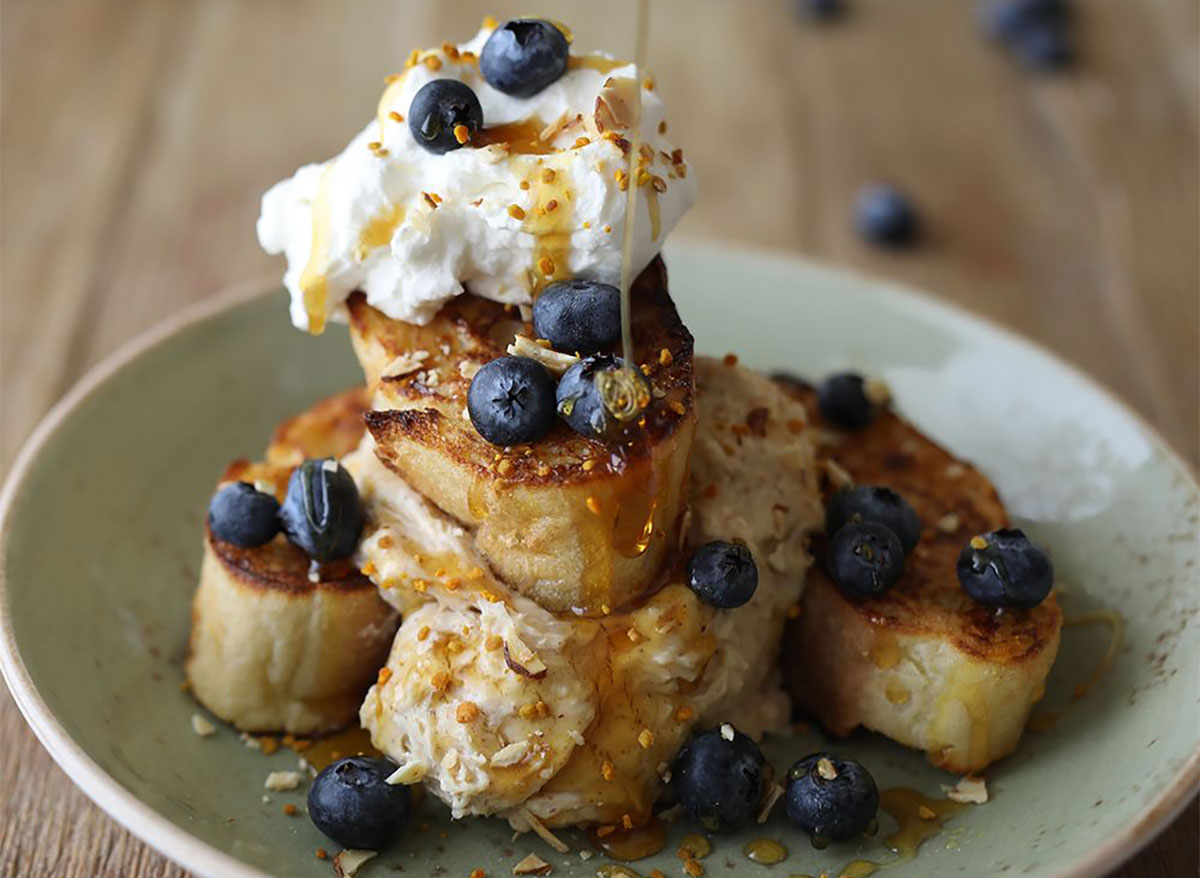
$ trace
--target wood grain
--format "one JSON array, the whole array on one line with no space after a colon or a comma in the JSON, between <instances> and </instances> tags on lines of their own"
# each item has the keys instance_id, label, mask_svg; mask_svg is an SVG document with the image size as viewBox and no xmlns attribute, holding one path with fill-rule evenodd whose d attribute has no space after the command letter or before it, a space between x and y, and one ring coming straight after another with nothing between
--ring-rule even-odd
<instances>
[{"instance_id":1,"label":"wood grain","mask_svg":"<svg viewBox=\"0 0 1200 878\"><path fill-rule=\"evenodd\" d=\"M1200 457L1200 231L1200 13L1196 4L1171 0L1077 2L1080 65L1066 76L1031 77L975 34L971 4L960 0L857 0L848 19L826 28L800 22L786 0L654 0L650 57L672 112L670 126L698 172L703 196L678 233L790 250L901 280L1013 326L1078 364L1141 412L1194 465ZM43 413L89 366L162 317L233 282L281 269L257 249L253 229L261 190L302 163L331 156L370 115L384 75L398 68L410 48L470 34L483 14L528 13L528 1L435 3L191 0L4 0L0 14L0 472ZM36 743L6 693L0 699L0 874L7 876L179 876L185 874L107 819L78 792ZM921 248L904 254L875 251L855 238L848 215L856 188L874 178L894 181L917 199L928 234ZM1199 818L1195 802L1165 835L1119 874L1125 878L1196 874ZM572 24L582 45L630 52L627 4L554 3L553 15Z\"/></svg>"}]
</instances>

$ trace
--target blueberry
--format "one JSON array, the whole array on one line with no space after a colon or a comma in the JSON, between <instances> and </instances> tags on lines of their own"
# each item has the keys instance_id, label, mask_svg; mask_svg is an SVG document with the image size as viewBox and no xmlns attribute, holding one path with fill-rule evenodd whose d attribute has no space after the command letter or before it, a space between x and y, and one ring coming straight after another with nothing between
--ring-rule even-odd
<instances>
[{"instance_id":1,"label":"blueberry","mask_svg":"<svg viewBox=\"0 0 1200 878\"><path fill-rule=\"evenodd\" d=\"M725 722L718 728L696 734L684 747L677 757L673 773L674 783L680 804L705 830L715 833L729 832L752 821L756 814L764 783L764 757L754 741Z\"/></svg>"},{"instance_id":2,"label":"blueberry","mask_svg":"<svg viewBox=\"0 0 1200 878\"><path fill-rule=\"evenodd\" d=\"M795 0L798 11L815 20L826 21L840 17L846 11L844 0Z\"/></svg>"},{"instance_id":3,"label":"blueberry","mask_svg":"<svg viewBox=\"0 0 1200 878\"><path fill-rule=\"evenodd\" d=\"M279 503L273 495L257 491L250 483L236 482L222 487L211 499L208 511L208 521L211 532L219 540L245 548L260 546L272 540L279 531Z\"/></svg>"},{"instance_id":4,"label":"blueberry","mask_svg":"<svg viewBox=\"0 0 1200 878\"><path fill-rule=\"evenodd\" d=\"M409 819L411 808L411 789L403 784L388 785L385 780L397 767L388 759L357 756L334 761L320 772L311 785L307 798L309 818L322 833L346 848L378 850L386 847L402 833Z\"/></svg>"},{"instance_id":5,"label":"blueberry","mask_svg":"<svg viewBox=\"0 0 1200 878\"><path fill-rule=\"evenodd\" d=\"M535 19L514 19L498 27L490 36L483 47L479 61L480 69L486 82L501 92L518 97L531 97L559 79L567 69L569 49L568 42L560 29L548 21Z\"/></svg>"},{"instance_id":6,"label":"blueberry","mask_svg":"<svg viewBox=\"0 0 1200 878\"><path fill-rule=\"evenodd\" d=\"M1016 37L1015 50L1028 68L1039 71L1049 71L1061 69L1069 65L1072 58L1072 47L1065 27L1051 22L1040 22L1027 28Z\"/></svg>"},{"instance_id":7,"label":"blueberry","mask_svg":"<svg viewBox=\"0 0 1200 878\"><path fill-rule=\"evenodd\" d=\"M920 538L921 522L915 510L900 494L884 486L862 485L837 491L829 500L826 507L825 529L827 534L832 537L847 523L853 521L867 521L882 525L894 532L899 538L905 552L911 552Z\"/></svg>"},{"instance_id":8,"label":"blueberry","mask_svg":"<svg viewBox=\"0 0 1200 878\"><path fill-rule=\"evenodd\" d=\"M787 773L785 808L788 817L803 830L816 838L837 841L849 840L866 832L877 817L879 798L876 783L867 769L855 760L832 753L814 753L798 761Z\"/></svg>"},{"instance_id":9,"label":"blueberry","mask_svg":"<svg viewBox=\"0 0 1200 878\"><path fill-rule=\"evenodd\" d=\"M1036 25L1049 23L1058 24L1064 23L1069 15L1066 0L983 0L978 7L978 16L981 27L990 38L1007 43L1015 42L1026 29Z\"/></svg>"},{"instance_id":10,"label":"blueberry","mask_svg":"<svg viewBox=\"0 0 1200 878\"><path fill-rule=\"evenodd\" d=\"M493 360L481 368L472 379L468 394L468 413L476 429L483 438L495 445L508 446L537 441L553 427L555 416L555 389L554 380L544 366L531 358L507 356Z\"/></svg>"},{"instance_id":11,"label":"blueberry","mask_svg":"<svg viewBox=\"0 0 1200 878\"><path fill-rule=\"evenodd\" d=\"M483 126L482 108L473 90L463 82L451 79L436 79L423 86L414 97L410 105L408 117L409 129L417 143L431 153L442 154L460 148Z\"/></svg>"},{"instance_id":12,"label":"blueberry","mask_svg":"<svg viewBox=\"0 0 1200 878\"><path fill-rule=\"evenodd\" d=\"M687 569L688 586L706 603L724 609L736 608L745 604L753 597L758 584L758 573L756 564L748 548L743 544L720 541L712 541L698 548L689 561Z\"/></svg>"},{"instance_id":13,"label":"blueberry","mask_svg":"<svg viewBox=\"0 0 1200 878\"><path fill-rule=\"evenodd\" d=\"M601 354L584 358L567 370L560 379L557 391L557 411L571 429L589 438L600 440L614 440L622 434L625 423L615 418L603 402L598 384L624 369L624 360L609 354ZM648 398L648 389L640 370L630 370L625 373L637 382L636 392ZM637 403L643 409L645 404Z\"/></svg>"},{"instance_id":14,"label":"blueberry","mask_svg":"<svg viewBox=\"0 0 1200 878\"><path fill-rule=\"evenodd\" d=\"M855 207L855 225L860 235L869 242L892 246L900 246L912 243L916 239L918 231L918 218L913 204L902 192L887 184L872 184L862 188L857 197Z\"/></svg>"},{"instance_id":15,"label":"blueberry","mask_svg":"<svg viewBox=\"0 0 1200 878\"><path fill-rule=\"evenodd\" d=\"M577 279L551 283L540 294L533 306L533 324L537 336L550 341L554 349L565 352L593 353L615 345L621 337L620 291L615 286L588 280Z\"/></svg>"},{"instance_id":16,"label":"blueberry","mask_svg":"<svg viewBox=\"0 0 1200 878\"><path fill-rule=\"evenodd\" d=\"M899 538L889 528L877 523L863 521L848 523L837 532L830 542L827 563L829 575L838 589L851 598L866 598L881 595L896 584L904 571L904 550Z\"/></svg>"},{"instance_id":17,"label":"blueberry","mask_svg":"<svg viewBox=\"0 0 1200 878\"><path fill-rule=\"evenodd\" d=\"M817 403L822 416L833 425L846 429L860 429L870 423L876 413L877 407L868 396L866 383L861 375L854 373L839 373L827 377L817 389Z\"/></svg>"},{"instance_id":18,"label":"blueberry","mask_svg":"<svg viewBox=\"0 0 1200 878\"><path fill-rule=\"evenodd\" d=\"M989 607L1006 608L1031 608L1042 602L1052 590L1054 576L1053 565L1045 552L1029 540L1021 529L1007 528L972 537L964 547L957 563L957 575L961 586L974 600Z\"/></svg>"},{"instance_id":19,"label":"blueberry","mask_svg":"<svg viewBox=\"0 0 1200 878\"><path fill-rule=\"evenodd\" d=\"M364 513L353 478L335 458L307 459L292 472L280 516L284 532L288 540L302 549L315 561L326 562L346 557L354 551L364 522Z\"/></svg>"}]
</instances>

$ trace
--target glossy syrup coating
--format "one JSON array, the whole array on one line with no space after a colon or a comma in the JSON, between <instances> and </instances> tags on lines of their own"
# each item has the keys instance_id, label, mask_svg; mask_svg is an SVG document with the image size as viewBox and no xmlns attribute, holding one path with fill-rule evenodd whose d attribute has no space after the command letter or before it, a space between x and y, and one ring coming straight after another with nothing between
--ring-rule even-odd
<instances>
[{"instance_id":1,"label":"glossy syrup coating","mask_svg":"<svg viewBox=\"0 0 1200 878\"><path fill-rule=\"evenodd\" d=\"M348 557L354 550L364 522L364 514L354 479L334 457L306 460L292 472L288 482L287 494L280 510L280 519L287 539L305 551L315 561L326 562Z\"/></svg>"},{"instance_id":2,"label":"glossy syrup coating","mask_svg":"<svg viewBox=\"0 0 1200 878\"><path fill-rule=\"evenodd\" d=\"M1054 571L1049 557L1018 528L1004 528L971 537L963 548L956 570L959 581L965 591L985 607L1031 609L1046 599L1053 587Z\"/></svg>"},{"instance_id":3,"label":"glossy syrup coating","mask_svg":"<svg viewBox=\"0 0 1200 878\"><path fill-rule=\"evenodd\" d=\"M463 82L451 79L437 79L428 83L417 92L410 105L408 116L409 129L417 143L430 153L443 154L460 148L468 143L473 135L483 127L484 122L482 108L473 90Z\"/></svg>"},{"instance_id":4,"label":"glossy syrup coating","mask_svg":"<svg viewBox=\"0 0 1200 878\"><path fill-rule=\"evenodd\" d=\"M785 807L789 819L816 839L839 841L849 840L864 833L876 818L879 804L879 793L873 777L862 764L848 757L832 753L818 752L801 759L787 773Z\"/></svg>"}]
</instances>

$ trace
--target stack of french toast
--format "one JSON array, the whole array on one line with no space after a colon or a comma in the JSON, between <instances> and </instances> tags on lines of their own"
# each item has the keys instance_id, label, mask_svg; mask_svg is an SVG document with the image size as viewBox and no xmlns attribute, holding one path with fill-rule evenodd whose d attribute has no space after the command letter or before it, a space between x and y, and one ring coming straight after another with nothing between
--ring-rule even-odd
<instances>
[{"instance_id":1,"label":"stack of french toast","mask_svg":"<svg viewBox=\"0 0 1200 878\"><path fill-rule=\"evenodd\" d=\"M727 359L697 357L666 289L661 259L639 277L634 294L635 351L654 392L637 443L615 448L557 425L537 443L501 450L481 439L464 413L471 375L534 330L511 309L466 294L424 327L389 319L357 298L349 302L351 334L368 384L322 402L276 428L263 462L235 461L221 481L247 481L282 496L291 473L304 459L338 457L355 477L368 516L353 558L317 564L283 536L247 550L207 534L188 667L194 693L211 710L244 731L317 734L361 721L377 747L463 814L502 814L521 827L646 820L662 785L664 769L694 727L732 719L756 736L785 727L792 714L777 678L781 670L791 696L836 736L864 726L920 750L949 771L976 772L1014 748L1056 653L1062 614L1052 598L1023 613L996 613L970 599L955 580L955 560L966 537L1008 524L991 483L888 410L858 430L841 429L823 420L812 389L762 376ZM852 482L891 487L915 505L924 527L901 580L884 594L866 600L845 596L809 556L826 550L821 499ZM683 562L694 547L716 538L744 541L758 561L759 588L749 605L727 613L706 605L684 585ZM782 658L776 652L785 622L789 630Z\"/></svg>"},{"instance_id":2,"label":"stack of french toast","mask_svg":"<svg viewBox=\"0 0 1200 878\"><path fill-rule=\"evenodd\" d=\"M904 422L859 375L835 375L817 388L696 353L670 292L661 239L693 197L685 159L665 139L668 126L651 77L606 55L574 56L559 25L537 19L488 24L473 42L416 53L385 90L377 120L330 163L304 168L265 196L259 236L270 251L287 253L293 322L312 331L343 317L365 382L279 425L261 461L236 460L223 474L210 504L186 672L199 702L244 732L313 736L360 724L386 761L349 766L381 790L420 783L459 816L495 815L553 841L552 828L579 825L628 830L649 822L665 788L703 745L740 751L754 764L739 820L757 807L762 757L752 741L786 728L803 709L837 737L864 726L924 752L946 770L975 773L1014 749L1055 657L1062 622L1047 557L1010 524L988 479ZM628 295L600 279L621 262L611 225L636 203L643 215ZM732 770L699 791L720 812ZM727 829L732 819L713 812L702 825Z\"/></svg>"}]
</instances>

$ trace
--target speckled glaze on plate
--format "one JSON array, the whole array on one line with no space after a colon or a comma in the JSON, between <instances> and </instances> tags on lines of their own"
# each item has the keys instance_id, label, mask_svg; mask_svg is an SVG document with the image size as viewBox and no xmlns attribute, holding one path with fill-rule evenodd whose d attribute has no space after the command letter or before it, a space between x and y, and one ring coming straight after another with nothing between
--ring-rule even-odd
<instances>
[{"instance_id":1,"label":"speckled glaze on plate","mask_svg":"<svg viewBox=\"0 0 1200 878\"><path fill-rule=\"evenodd\" d=\"M991 803L962 812L910 862L888 871L897 878L993 874L1077 876L1108 872L1153 836L1196 789L1200 719L1200 629L1197 625L1198 488L1187 468L1128 410L1063 362L999 329L912 292L795 260L712 247L680 247L668 251L673 295L704 353L737 352L748 365L816 375L851 366L878 374L890 383L901 411L953 451L975 461L993 478L1016 519L1053 552L1068 618L1112 609L1125 621L1116 662L1088 695L1073 703L1071 692L1097 668L1110 638L1105 625L1068 627L1042 710L1063 710L1061 719L988 772ZM68 773L103 808L164 853L203 876L328 876L332 867L313 855L318 846L337 850L301 816L285 817L284 804L304 805L304 789L261 801L267 772L296 766L295 754L250 751L228 727L201 739L189 725L196 706L180 688L189 603L200 557L200 522L214 479L229 459L261 453L272 425L321 397L362 380L342 329L313 340L289 327L284 296L248 289L202 304L127 346L85 379L47 416L13 467L0 500L0 620L3 674L36 734ZM550 860L556 876L593 876L605 858L553 853L532 836L515 840L499 821L448 822L437 803L425 801L420 819L429 823L359 873L467 876L475 867L501 877L529 850ZM790 853L774 875L837 873L853 858L884 860L889 817L876 840L816 851L777 811L766 826L715 840L706 875L756 875L765 868L744 858L743 845L758 836L781 841ZM934 796L955 779L926 765L920 755L860 733L838 746L864 760L884 787L907 785ZM810 731L768 741L767 750L781 768L820 745L820 734ZM672 843L658 857L633 865L637 873L683 874ZM691 829L674 825L673 840Z\"/></svg>"}]
</instances>

